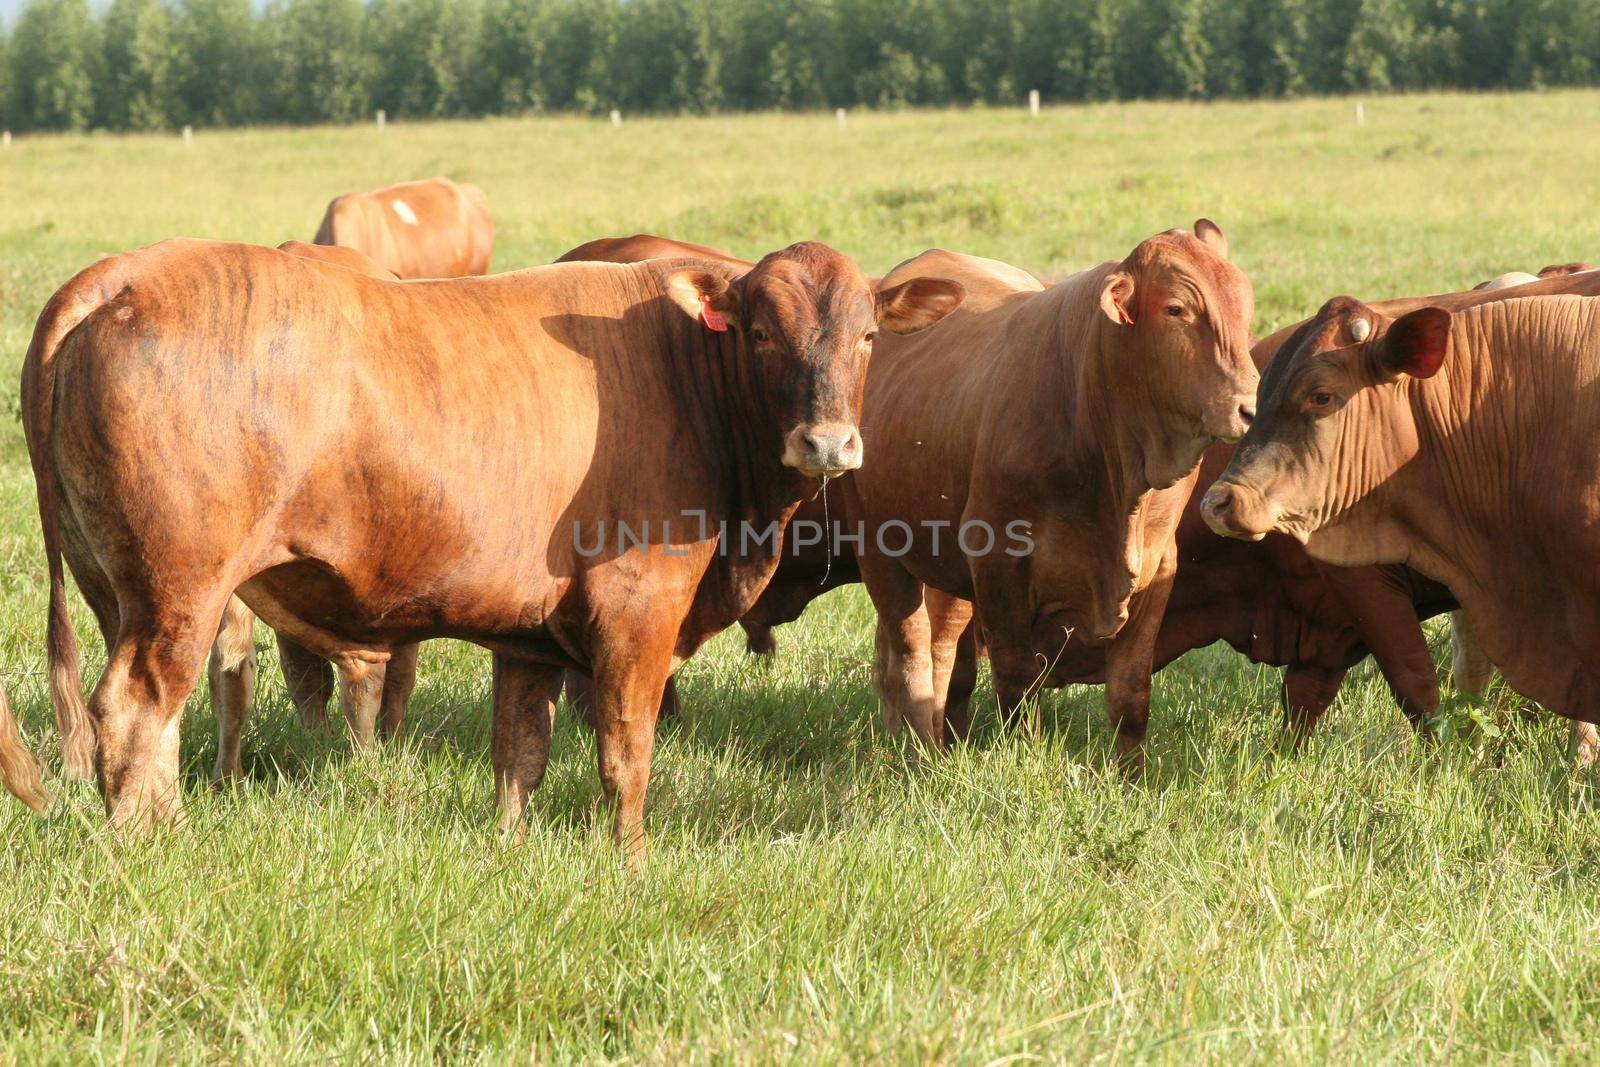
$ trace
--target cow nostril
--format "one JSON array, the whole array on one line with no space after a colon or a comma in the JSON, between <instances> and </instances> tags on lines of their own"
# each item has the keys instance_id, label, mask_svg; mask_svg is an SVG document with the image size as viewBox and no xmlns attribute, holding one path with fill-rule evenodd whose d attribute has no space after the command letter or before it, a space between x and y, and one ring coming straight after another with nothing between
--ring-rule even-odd
<instances>
[{"instance_id":1,"label":"cow nostril","mask_svg":"<svg viewBox=\"0 0 1600 1067\"><path fill-rule=\"evenodd\" d=\"M1241 420L1247 426L1251 425L1255 412L1255 408L1253 404L1243 404L1239 406L1238 413Z\"/></svg>"},{"instance_id":2,"label":"cow nostril","mask_svg":"<svg viewBox=\"0 0 1600 1067\"><path fill-rule=\"evenodd\" d=\"M1213 486L1207 494L1203 503L1212 515L1220 517L1227 513L1233 503L1233 493L1230 486L1219 483Z\"/></svg>"}]
</instances>

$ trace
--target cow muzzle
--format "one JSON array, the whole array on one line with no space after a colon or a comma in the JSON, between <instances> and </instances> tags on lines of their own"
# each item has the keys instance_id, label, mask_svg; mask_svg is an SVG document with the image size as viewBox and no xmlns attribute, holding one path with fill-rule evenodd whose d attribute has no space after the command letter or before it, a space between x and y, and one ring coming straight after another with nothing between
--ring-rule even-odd
<instances>
[{"instance_id":1,"label":"cow muzzle","mask_svg":"<svg viewBox=\"0 0 1600 1067\"><path fill-rule=\"evenodd\" d=\"M1201 515L1212 530L1219 535L1257 542L1274 529L1281 510L1272 505L1255 489L1234 482L1218 481L1209 488L1201 502Z\"/></svg>"},{"instance_id":2,"label":"cow muzzle","mask_svg":"<svg viewBox=\"0 0 1600 1067\"><path fill-rule=\"evenodd\" d=\"M798 426L787 435L781 463L809 477L833 477L861 466L863 454L861 438L855 426L843 423L815 423Z\"/></svg>"},{"instance_id":3,"label":"cow muzzle","mask_svg":"<svg viewBox=\"0 0 1600 1067\"><path fill-rule=\"evenodd\" d=\"M1207 421L1206 431L1212 437L1230 443L1237 443L1248 430L1255 413L1255 394L1232 397L1213 409Z\"/></svg>"}]
</instances>

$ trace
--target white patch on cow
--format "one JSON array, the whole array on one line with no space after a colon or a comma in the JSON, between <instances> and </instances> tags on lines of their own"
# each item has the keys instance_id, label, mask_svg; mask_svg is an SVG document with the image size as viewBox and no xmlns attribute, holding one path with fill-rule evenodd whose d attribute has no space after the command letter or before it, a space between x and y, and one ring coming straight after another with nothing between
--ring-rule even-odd
<instances>
[{"instance_id":1,"label":"white patch on cow","mask_svg":"<svg viewBox=\"0 0 1600 1067\"><path fill-rule=\"evenodd\" d=\"M1474 287L1475 291L1487 291L1504 289L1534 282L1540 280L1537 276L1519 271L1507 273L1481 283Z\"/></svg>"},{"instance_id":2,"label":"white patch on cow","mask_svg":"<svg viewBox=\"0 0 1600 1067\"><path fill-rule=\"evenodd\" d=\"M396 199L392 201L392 206L396 214L407 224L414 226L419 224L418 218L410 206L403 200Z\"/></svg>"}]
</instances>

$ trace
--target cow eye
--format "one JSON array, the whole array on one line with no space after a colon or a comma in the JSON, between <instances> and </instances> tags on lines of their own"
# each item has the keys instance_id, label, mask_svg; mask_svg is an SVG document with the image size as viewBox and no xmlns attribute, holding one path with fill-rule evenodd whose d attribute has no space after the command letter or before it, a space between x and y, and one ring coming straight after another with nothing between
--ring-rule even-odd
<instances>
[{"instance_id":1,"label":"cow eye","mask_svg":"<svg viewBox=\"0 0 1600 1067\"><path fill-rule=\"evenodd\" d=\"M1315 391L1310 394L1309 399L1310 405L1315 408L1323 408L1328 406L1333 402L1333 397L1331 393L1327 391Z\"/></svg>"},{"instance_id":2,"label":"cow eye","mask_svg":"<svg viewBox=\"0 0 1600 1067\"><path fill-rule=\"evenodd\" d=\"M753 340L757 343L765 343L770 339L768 334L762 327L754 327L751 332Z\"/></svg>"},{"instance_id":3,"label":"cow eye","mask_svg":"<svg viewBox=\"0 0 1600 1067\"><path fill-rule=\"evenodd\" d=\"M869 330L864 336L864 340L869 344L876 340L877 334L877 330Z\"/></svg>"},{"instance_id":4,"label":"cow eye","mask_svg":"<svg viewBox=\"0 0 1600 1067\"><path fill-rule=\"evenodd\" d=\"M1172 317L1181 317L1185 311L1181 304L1171 304L1165 309L1165 313Z\"/></svg>"}]
</instances>

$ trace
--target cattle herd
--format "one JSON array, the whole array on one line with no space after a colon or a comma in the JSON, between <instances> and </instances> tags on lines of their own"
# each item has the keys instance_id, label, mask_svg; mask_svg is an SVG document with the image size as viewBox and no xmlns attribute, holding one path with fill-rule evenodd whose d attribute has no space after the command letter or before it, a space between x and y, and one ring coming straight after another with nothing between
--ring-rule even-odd
<instances>
[{"instance_id":1,"label":"cattle herd","mask_svg":"<svg viewBox=\"0 0 1600 1067\"><path fill-rule=\"evenodd\" d=\"M1458 685L1481 689L1494 664L1513 688L1578 724L1580 762L1593 759L1600 680L1600 273L1579 262L1494 280L1477 290L1367 304L1344 296L1264 340L1252 336L1253 291L1219 228L1205 218L1051 285L1002 262L928 250L875 279L827 246L803 241L751 263L702 246L645 235L586 243L550 265L486 277L494 235L483 193L439 178L335 199L313 243L263 247L183 239L100 260L62 286L41 312L23 367L23 416L49 567L48 662L66 776L98 779L112 822L137 828L182 818L177 729L188 693L206 668L219 723L218 778L240 774L240 733L254 696L256 615L276 632L291 699L311 724L336 692L356 746L398 729L415 678L417 642L442 636L477 642L493 654L491 756L503 829L513 833L547 762L562 687L592 726L618 844L637 858L657 715L677 706L672 674L709 637L739 621L757 654L821 592L861 581L877 613L873 682L888 720L934 751L967 736L980 657L989 656L999 713L1012 720L1047 686L1100 682L1127 773L1139 772L1153 672L1186 651L1222 640L1255 661L1282 666L1285 726L1301 737L1331 703L1347 670L1371 653L1407 716L1421 724L1441 699L1421 620L1453 610ZM0 691L0 775L13 794L42 811L49 798ZM87 702L65 593L68 569L100 627L108 663Z\"/></svg>"}]
</instances>

